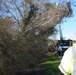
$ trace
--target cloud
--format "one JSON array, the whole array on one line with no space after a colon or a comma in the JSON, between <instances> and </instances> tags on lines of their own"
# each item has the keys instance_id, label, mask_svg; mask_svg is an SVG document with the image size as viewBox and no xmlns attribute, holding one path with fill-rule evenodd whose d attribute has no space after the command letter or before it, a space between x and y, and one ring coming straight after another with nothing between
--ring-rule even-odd
<instances>
[{"instance_id":1,"label":"cloud","mask_svg":"<svg viewBox=\"0 0 76 75\"><path fill-rule=\"evenodd\" d=\"M71 33L67 33L63 34L64 39L65 39L68 40L66 39L76 40L76 34L73 32L69 32ZM60 39L60 35L59 34L57 35L53 35L47 38L50 39L55 40L59 40Z\"/></svg>"},{"instance_id":2,"label":"cloud","mask_svg":"<svg viewBox=\"0 0 76 75\"><path fill-rule=\"evenodd\" d=\"M71 32L72 33L67 33L63 34L63 37L66 39L76 40L76 36L74 32L73 33ZM57 35L58 40L60 37L60 35Z\"/></svg>"},{"instance_id":3,"label":"cloud","mask_svg":"<svg viewBox=\"0 0 76 75\"><path fill-rule=\"evenodd\" d=\"M75 41L76 37L75 33L67 33L63 35L65 36L63 37L66 37L68 39L74 39Z\"/></svg>"}]
</instances>

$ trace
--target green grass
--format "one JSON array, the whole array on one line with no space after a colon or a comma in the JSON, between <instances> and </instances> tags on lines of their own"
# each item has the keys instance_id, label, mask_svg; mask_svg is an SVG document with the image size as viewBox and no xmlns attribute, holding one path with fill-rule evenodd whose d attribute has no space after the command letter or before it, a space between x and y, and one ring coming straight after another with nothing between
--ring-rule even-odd
<instances>
[{"instance_id":1,"label":"green grass","mask_svg":"<svg viewBox=\"0 0 76 75\"><path fill-rule=\"evenodd\" d=\"M48 56L47 60L44 62L43 62L41 66L46 69L44 74L42 75L63 75L58 68L58 67L60 63L60 59L58 58L59 57L53 54L49 56Z\"/></svg>"},{"instance_id":2,"label":"green grass","mask_svg":"<svg viewBox=\"0 0 76 75\"><path fill-rule=\"evenodd\" d=\"M31 71L27 71L26 74L18 74L21 75L63 75L58 68L59 64L60 64L60 60L57 55L53 54L51 54L47 56L47 60L39 65L39 68L35 70Z\"/></svg>"}]
</instances>

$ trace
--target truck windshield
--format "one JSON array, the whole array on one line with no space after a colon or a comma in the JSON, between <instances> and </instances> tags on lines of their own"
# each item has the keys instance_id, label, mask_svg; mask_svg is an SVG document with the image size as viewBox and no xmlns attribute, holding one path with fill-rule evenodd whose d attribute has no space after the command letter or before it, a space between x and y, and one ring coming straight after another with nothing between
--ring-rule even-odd
<instances>
[{"instance_id":1,"label":"truck windshield","mask_svg":"<svg viewBox=\"0 0 76 75\"><path fill-rule=\"evenodd\" d=\"M69 42L62 42L58 45L63 46L70 46Z\"/></svg>"}]
</instances>

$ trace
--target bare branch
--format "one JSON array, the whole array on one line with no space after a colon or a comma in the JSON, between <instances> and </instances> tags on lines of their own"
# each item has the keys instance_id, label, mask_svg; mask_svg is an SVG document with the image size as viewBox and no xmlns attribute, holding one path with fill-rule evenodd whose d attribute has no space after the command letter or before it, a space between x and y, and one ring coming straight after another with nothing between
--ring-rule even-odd
<instances>
[{"instance_id":1,"label":"bare branch","mask_svg":"<svg viewBox=\"0 0 76 75\"><path fill-rule=\"evenodd\" d=\"M39 26L40 29L46 30L48 28L52 27L61 21L62 19L63 18L68 16L72 14L73 13L70 14L70 10L68 10L72 8L67 7L66 3L65 5L60 5L56 7L55 5L53 8L49 7L51 8L47 11L46 11L36 18L34 17L32 18L29 25L25 28L25 32L23 33L25 33L33 29L34 28L38 28ZM43 29L43 28L44 28L45 29Z\"/></svg>"},{"instance_id":2,"label":"bare branch","mask_svg":"<svg viewBox=\"0 0 76 75\"><path fill-rule=\"evenodd\" d=\"M11 1L13 2L15 6L22 18L23 18L23 15L21 11L14 0Z\"/></svg>"}]
</instances>

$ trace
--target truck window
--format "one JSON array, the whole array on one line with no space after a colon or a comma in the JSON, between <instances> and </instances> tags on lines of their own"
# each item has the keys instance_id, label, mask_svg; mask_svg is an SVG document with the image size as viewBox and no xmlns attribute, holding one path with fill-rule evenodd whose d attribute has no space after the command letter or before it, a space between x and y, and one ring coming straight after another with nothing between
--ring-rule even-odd
<instances>
[{"instance_id":1,"label":"truck window","mask_svg":"<svg viewBox=\"0 0 76 75\"><path fill-rule=\"evenodd\" d=\"M62 42L58 44L61 46L70 46L70 43L68 42Z\"/></svg>"}]
</instances>

